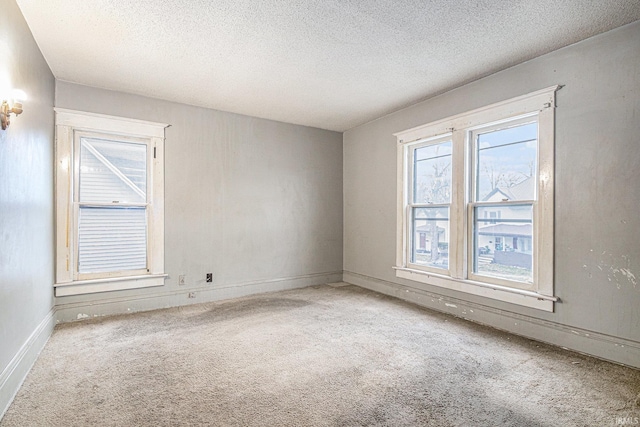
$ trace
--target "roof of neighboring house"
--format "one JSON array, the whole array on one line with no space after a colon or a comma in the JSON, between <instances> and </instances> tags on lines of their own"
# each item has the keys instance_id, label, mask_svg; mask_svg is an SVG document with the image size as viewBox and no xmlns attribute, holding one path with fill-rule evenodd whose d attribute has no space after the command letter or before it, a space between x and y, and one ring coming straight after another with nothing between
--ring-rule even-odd
<instances>
[{"instance_id":1,"label":"roof of neighboring house","mask_svg":"<svg viewBox=\"0 0 640 427\"><path fill-rule=\"evenodd\" d=\"M529 177L521 182L511 187L498 187L492 190L482 201L499 201L504 199L513 200L533 200L534 196L534 188L533 177Z\"/></svg>"},{"instance_id":2,"label":"roof of neighboring house","mask_svg":"<svg viewBox=\"0 0 640 427\"><path fill-rule=\"evenodd\" d=\"M416 231L419 232L427 232L427 233L431 232L431 226L429 225L423 225L415 228ZM442 227L437 227L437 229L439 233L442 233L446 230Z\"/></svg>"},{"instance_id":3,"label":"roof of neighboring house","mask_svg":"<svg viewBox=\"0 0 640 427\"><path fill-rule=\"evenodd\" d=\"M532 224L508 224L501 223L497 224L493 224L478 228L478 233L482 235L513 236L514 237L532 237Z\"/></svg>"}]
</instances>

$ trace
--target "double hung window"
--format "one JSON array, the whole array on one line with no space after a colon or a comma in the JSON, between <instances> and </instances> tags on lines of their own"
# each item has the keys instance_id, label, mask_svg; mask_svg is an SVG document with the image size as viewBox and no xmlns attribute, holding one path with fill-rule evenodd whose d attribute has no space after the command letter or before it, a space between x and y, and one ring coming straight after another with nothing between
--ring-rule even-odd
<instances>
[{"instance_id":1,"label":"double hung window","mask_svg":"<svg viewBox=\"0 0 640 427\"><path fill-rule=\"evenodd\" d=\"M398 277L550 311L556 298L553 294L553 170L555 87L395 134L398 138L398 237L396 271Z\"/></svg>"},{"instance_id":2,"label":"double hung window","mask_svg":"<svg viewBox=\"0 0 640 427\"><path fill-rule=\"evenodd\" d=\"M60 109L56 109L56 194L57 248L56 295L60 296L161 285L164 281L163 260L163 146L165 125Z\"/></svg>"},{"instance_id":3,"label":"double hung window","mask_svg":"<svg viewBox=\"0 0 640 427\"><path fill-rule=\"evenodd\" d=\"M452 142L449 135L434 141L429 141L412 146L409 153L412 169L410 179L410 198L407 205L410 224L412 231L410 242L410 264L418 266L422 266L430 270L448 270L449 264L448 250L450 231L451 190L452 176Z\"/></svg>"}]
</instances>

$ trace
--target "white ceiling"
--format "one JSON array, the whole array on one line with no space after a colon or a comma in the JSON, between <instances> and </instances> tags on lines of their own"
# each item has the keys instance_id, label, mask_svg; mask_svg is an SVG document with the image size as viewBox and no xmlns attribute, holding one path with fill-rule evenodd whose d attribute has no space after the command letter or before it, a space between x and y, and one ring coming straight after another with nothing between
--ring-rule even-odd
<instances>
[{"instance_id":1,"label":"white ceiling","mask_svg":"<svg viewBox=\"0 0 640 427\"><path fill-rule=\"evenodd\" d=\"M583 39L640 19L639 0L226 0L17 0L36 40L57 79L286 122L343 131L442 92Z\"/></svg>"}]
</instances>

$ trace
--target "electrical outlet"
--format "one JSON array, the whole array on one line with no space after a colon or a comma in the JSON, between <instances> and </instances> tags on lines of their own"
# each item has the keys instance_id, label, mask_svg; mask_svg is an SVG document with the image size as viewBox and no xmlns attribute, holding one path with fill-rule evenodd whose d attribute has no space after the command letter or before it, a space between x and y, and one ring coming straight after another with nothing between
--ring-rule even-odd
<instances>
[{"instance_id":1,"label":"electrical outlet","mask_svg":"<svg viewBox=\"0 0 640 427\"><path fill-rule=\"evenodd\" d=\"M179 275L178 282L179 285L184 285L186 284L185 279L185 275Z\"/></svg>"},{"instance_id":2,"label":"electrical outlet","mask_svg":"<svg viewBox=\"0 0 640 427\"><path fill-rule=\"evenodd\" d=\"M207 273L206 276L206 282L210 282L209 283L213 281L213 274L211 273Z\"/></svg>"},{"instance_id":3,"label":"electrical outlet","mask_svg":"<svg viewBox=\"0 0 640 427\"><path fill-rule=\"evenodd\" d=\"M196 293L194 292L189 292L188 297L189 298L194 298L196 297Z\"/></svg>"}]
</instances>

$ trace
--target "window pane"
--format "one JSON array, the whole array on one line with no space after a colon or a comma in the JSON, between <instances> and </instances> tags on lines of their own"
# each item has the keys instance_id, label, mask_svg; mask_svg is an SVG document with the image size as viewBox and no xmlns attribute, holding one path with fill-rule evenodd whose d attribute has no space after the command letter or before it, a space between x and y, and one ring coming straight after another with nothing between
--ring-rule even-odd
<instances>
[{"instance_id":1,"label":"window pane","mask_svg":"<svg viewBox=\"0 0 640 427\"><path fill-rule=\"evenodd\" d=\"M487 206L475 208L474 229L475 238L474 247L474 273L522 282L532 282L533 245L532 230L532 205L517 205L515 206Z\"/></svg>"},{"instance_id":2,"label":"window pane","mask_svg":"<svg viewBox=\"0 0 640 427\"><path fill-rule=\"evenodd\" d=\"M79 273L92 273L146 269L147 258L146 249L146 208L97 208L81 207L79 212L78 269Z\"/></svg>"},{"instance_id":3,"label":"window pane","mask_svg":"<svg viewBox=\"0 0 640 427\"><path fill-rule=\"evenodd\" d=\"M441 204L450 202L451 194L451 163L452 145L451 141L448 141L415 149L414 154L414 164L413 168L414 178L414 203L428 203Z\"/></svg>"},{"instance_id":4,"label":"window pane","mask_svg":"<svg viewBox=\"0 0 640 427\"><path fill-rule=\"evenodd\" d=\"M80 182L79 201L86 203L110 203L115 202L146 203L146 145L85 138L81 138L80 169Z\"/></svg>"},{"instance_id":5,"label":"window pane","mask_svg":"<svg viewBox=\"0 0 640 427\"><path fill-rule=\"evenodd\" d=\"M476 181L476 201L535 200L535 181L537 142L537 122L526 124L485 133L477 134L476 146L477 154Z\"/></svg>"},{"instance_id":6,"label":"window pane","mask_svg":"<svg viewBox=\"0 0 640 427\"><path fill-rule=\"evenodd\" d=\"M445 207L439 208L413 208L413 230L412 253L411 259L413 263L437 268L448 269L449 237L449 208Z\"/></svg>"}]
</instances>

